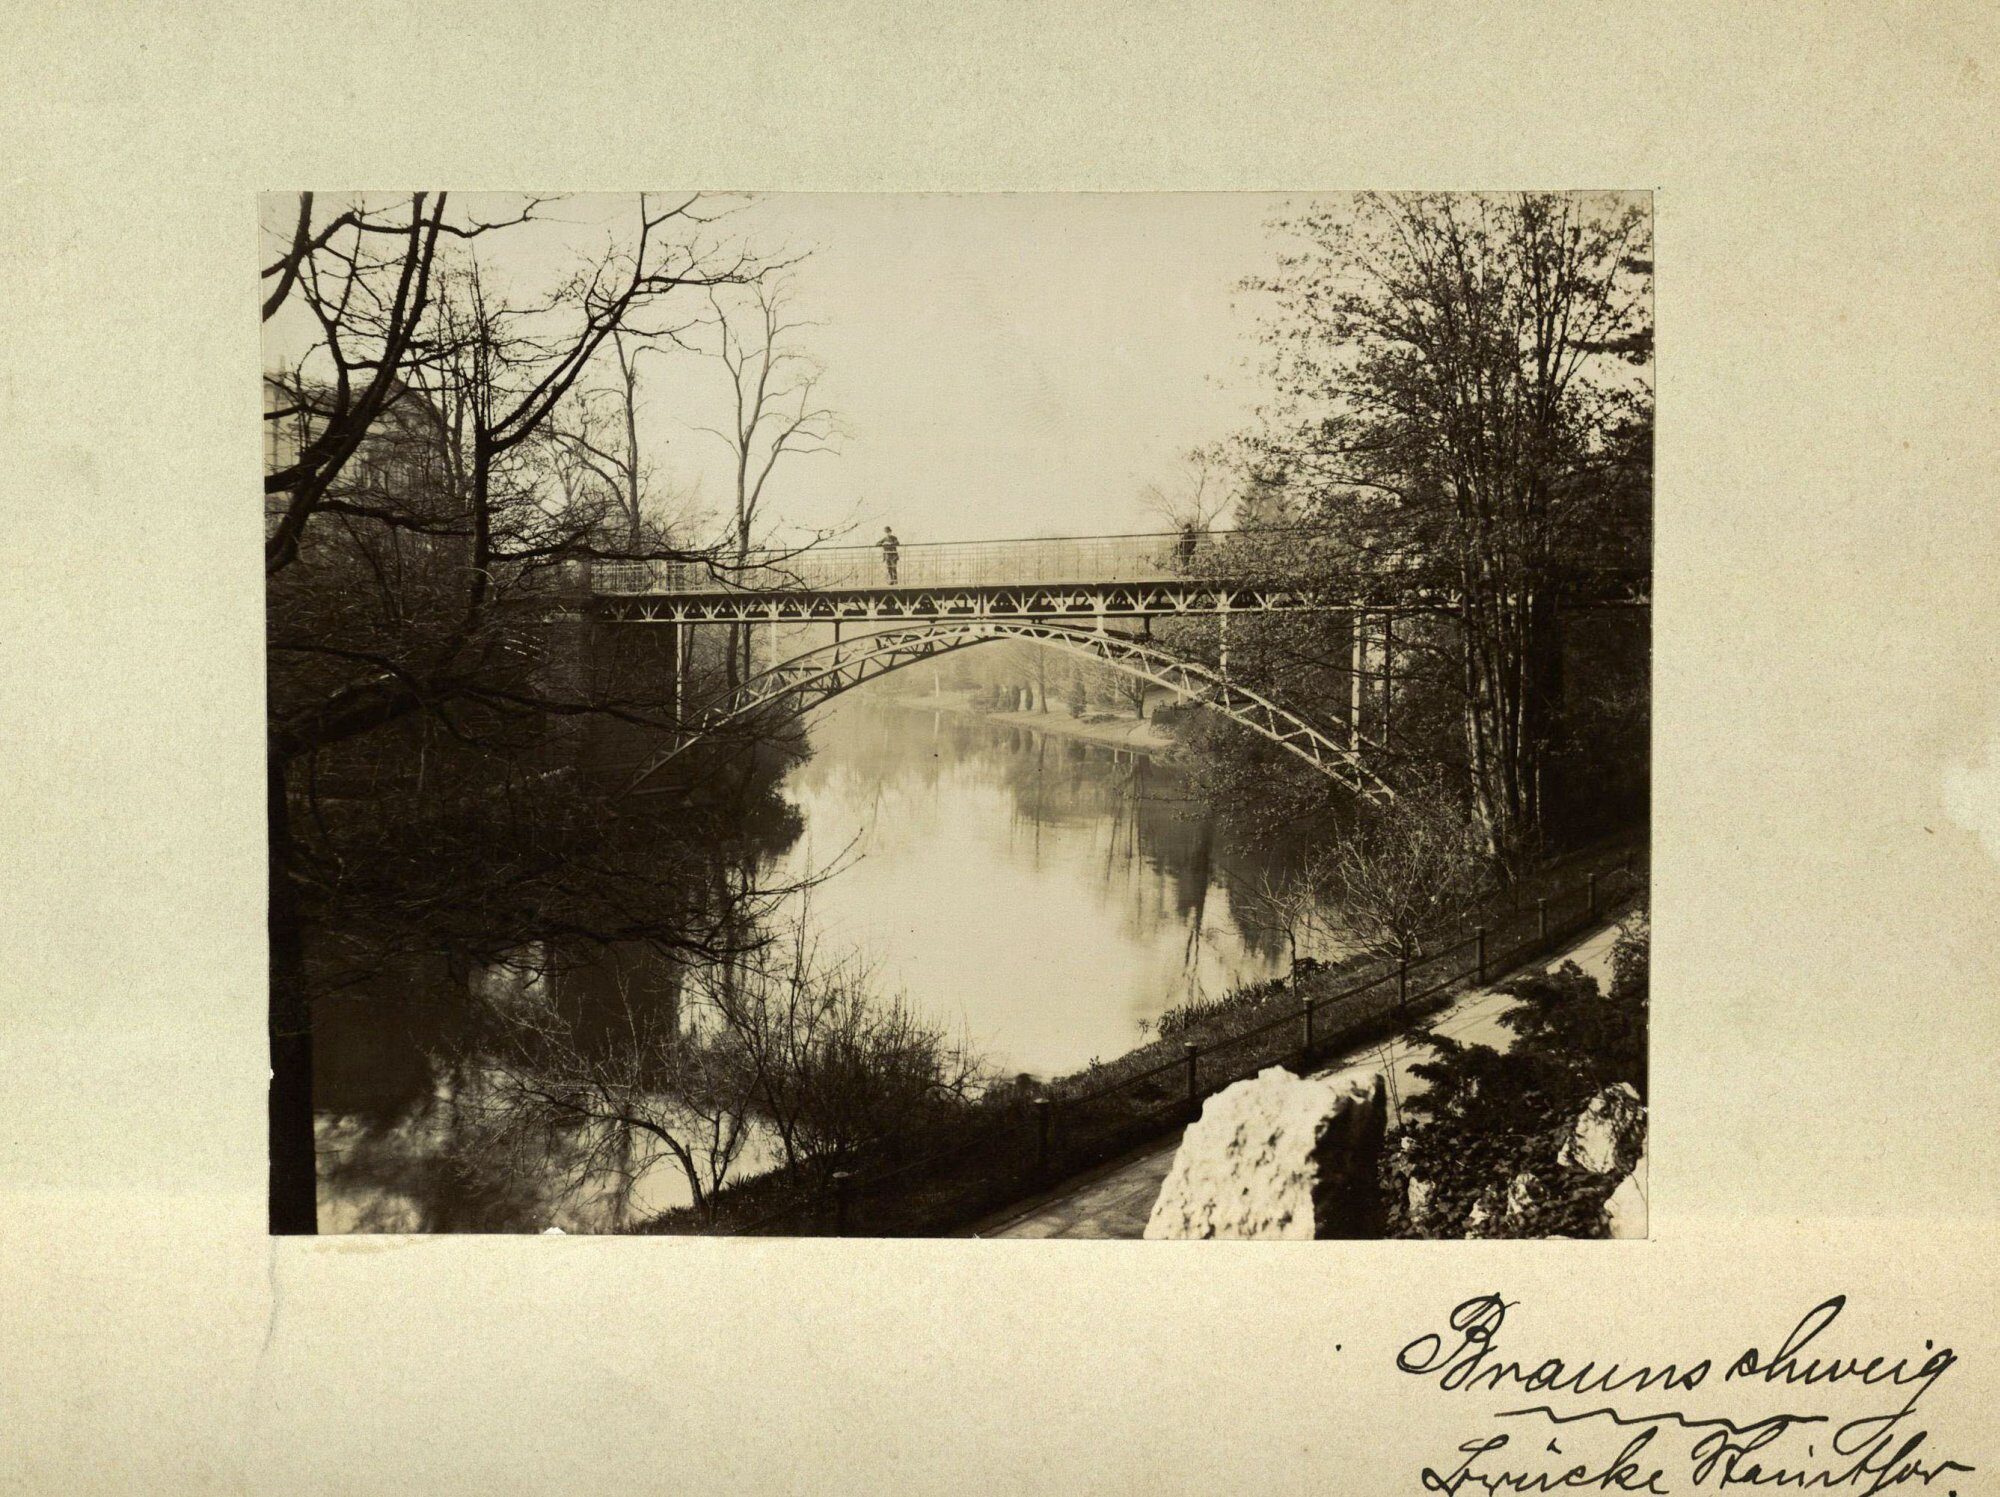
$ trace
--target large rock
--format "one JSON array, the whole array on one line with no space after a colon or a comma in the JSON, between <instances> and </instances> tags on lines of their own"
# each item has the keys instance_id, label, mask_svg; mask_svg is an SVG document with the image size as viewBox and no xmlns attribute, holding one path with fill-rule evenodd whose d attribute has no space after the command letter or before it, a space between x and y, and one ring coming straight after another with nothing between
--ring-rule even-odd
<instances>
[{"instance_id":1,"label":"large rock","mask_svg":"<svg viewBox=\"0 0 2000 1497\"><path fill-rule=\"evenodd\" d=\"M1631 1171L1606 1200L1604 1208L1607 1236L1614 1239L1644 1239L1648 1234L1647 1155L1643 1147Z\"/></svg>"},{"instance_id":2,"label":"large rock","mask_svg":"<svg viewBox=\"0 0 2000 1497\"><path fill-rule=\"evenodd\" d=\"M1645 1109L1632 1085L1620 1082L1605 1089L1590 1100L1558 1154L1559 1163L1603 1176L1628 1171L1644 1145Z\"/></svg>"},{"instance_id":3,"label":"large rock","mask_svg":"<svg viewBox=\"0 0 2000 1497\"><path fill-rule=\"evenodd\" d=\"M1380 1236L1383 1226L1378 1174L1386 1129L1386 1091L1381 1073L1349 1079L1301 1078L1275 1066L1208 1099L1198 1121L1187 1130L1144 1230L1148 1239L1207 1238L1347 1238Z\"/></svg>"}]
</instances>

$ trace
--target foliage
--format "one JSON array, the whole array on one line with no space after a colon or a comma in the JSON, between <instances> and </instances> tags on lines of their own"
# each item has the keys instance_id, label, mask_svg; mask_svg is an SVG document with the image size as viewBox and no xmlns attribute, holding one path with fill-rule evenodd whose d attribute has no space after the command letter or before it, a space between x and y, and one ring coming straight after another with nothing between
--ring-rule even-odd
<instances>
[{"instance_id":1,"label":"foliage","mask_svg":"<svg viewBox=\"0 0 2000 1497\"><path fill-rule=\"evenodd\" d=\"M869 971L852 963L822 962L808 936L802 900L789 945L775 964L763 952L703 975L705 1001L753 1083L751 1094L759 1119L776 1135L785 1164L819 1177L851 1159L871 1140L919 1129L942 1114L960 1112L981 1087L984 1069L971 1051L902 1003L875 998Z\"/></svg>"},{"instance_id":2,"label":"foliage","mask_svg":"<svg viewBox=\"0 0 2000 1497\"><path fill-rule=\"evenodd\" d=\"M1231 829L1251 842L1285 841L1316 833L1327 834L1343 825L1351 814L1352 798L1337 782L1263 737L1214 711L1172 711L1163 721L1171 727L1180 746L1192 792Z\"/></svg>"},{"instance_id":3,"label":"foliage","mask_svg":"<svg viewBox=\"0 0 2000 1497\"><path fill-rule=\"evenodd\" d=\"M1316 1003L1313 1057L1320 1060L1380 1042L1392 1045L1413 1021L1445 1005L1467 976L1468 959L1462 952L1412 976L1410 996L1404 1000L1394 964L1361 956L1325 963L1302 957L1287 980L1249 985L1213 999L1185 1003L1155 1026L1155 1038L1126 1053L1044 1081L1026 1075L994 1082L960 1105L936 1105L912 1134L878 1136L855 1153L849 1230L887 1235L953 1231L1047 1184L1052 1174L1086 1167L1160 1135L1186 1118L1185 1042L1200 1046L1200 1083L1206 1091L1274 1065L1300 1066L1302 1001ZM766 1230L790 1232L827 1230L834 1220L823 1176L782 1168L733 1182L721 1193L713 1219L676 1211L643 1224L647 1231ZM1576 866L1553 866L1486 910L1502 961L1536 940L1535 896L1546 893L1562 909L1575 910L1582 891ZM1052 1133L1046 1167L1038 1167L1039 1098L1051 1098Z\"/></svg>"},{"instance_id":4,"label":"foliage","mask_svg":"<svg viewBox=\"0 0 2000 1497\"><path fill-rule=\"evenodd\" d=\"M1142 1020L1142 1032L1148 1028L1161 1040L1176 1040L1209 1032L1213 1027L1255 1015L1268 1003L1287 992L1287 985L1280 980L1240 986L1213 997L1197 996L1167 1008L1150 1025Z\"/></svg>"},{"instance_id":5,"label":"foliage","mask_svg":"<svg viewBox=\"0 0 2000 1497\"><path fill-rule=\"evenodd\" d=\"M1364 806L1352 830L1332 841L1309 867L1309 880L1324 903L1338 912L1366 949L1409 961L1424 955L1426 935L1468 914L1495 885L1486 843L1455 798L1432 786L1407 790L1393 801Z\"/></svg>"},{"instance_id":6,"label":"foliage","mask_svg":"<svg viewBox=\"0 0 2000 1497\"><path fill-rule=\"evenodd\" d=\"M1515 980L1505 990L1521 1002L1502 1019L1517 1037L1506 1052L1428 1032L1415 1037L1433 1056L1411 1068L1429 1089L1403 1104L1417 1118L1391 1137L1383 1174L1393 1235L1436 1237L1479 1235L1536 1237L1602 1235L1602 1204L1619 1181L1558 1163L1558 1154L1584 1108L1603 1089L1623 1081L1647 1098L1647 926L1643 911L1628 922L1614 951L1614 979L1608 993L1573 963ZM1410 1181L1429 1191L1420 1212L1411 1212ZM1509 1209L1509 1189L1524 1176L1527 1182Z\"/></svg>"},{"instance_id":7,"label":"foliage","mask_svg":"<svg viewBox=\"0 0 2000 1497\"><path fill-rule=\"evenodd\" d=\"M1311 524L1319 539L1298 554L1329 585L1391 577L1413 596L1454 599L1449 619L1402 643L1396 669L1405 680L1452 699L1453 724L1405 715L1401 746L1436 767L1460 769L1492 852L1507 862L1537 853L1566 736L1562 597L1606 574L1646 563L1650 522L1650 254L1647 216L1639 206L1589 194L1365 194L1353 202L1314 202L1276 225L1286 242L1275 272L1248 287L1265 298L1270 401L1239 447L1240 506ZM1270 620L1231 654L1295 678L1299 692L1342 700L1338 679L1353 669L1330 620Z\"/></svg>"}]
</instances>

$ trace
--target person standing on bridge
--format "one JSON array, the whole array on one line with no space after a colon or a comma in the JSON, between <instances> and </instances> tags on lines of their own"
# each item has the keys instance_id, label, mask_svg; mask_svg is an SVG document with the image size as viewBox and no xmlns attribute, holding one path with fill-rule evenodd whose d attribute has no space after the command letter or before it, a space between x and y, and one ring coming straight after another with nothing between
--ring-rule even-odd
<instances>
[{"instance_id":1,"label":"person standing on bridge","mask_svg":"<svg viewBox=\"0 0 2000 1497\"><path fill-rule=\"evenodd\" d=\"M1181 525L1177 548L1178 566L1184 571L1192 567L1200 535L1200 526L1196 519L1190 518Z\"/></svg>"},{"instance_id":2,"label":"person standing on bridge","mask_svg":"<svg viewBox=\"0 0 2000 1497\"><path fill-rule=\"evenodd\" d=\"M890 526L885 525L882 538L876 543L882 550L885 562L888 584L892 586L896 585L898 577L899 543L898 539Z\"/></svg>"}]
</instances>

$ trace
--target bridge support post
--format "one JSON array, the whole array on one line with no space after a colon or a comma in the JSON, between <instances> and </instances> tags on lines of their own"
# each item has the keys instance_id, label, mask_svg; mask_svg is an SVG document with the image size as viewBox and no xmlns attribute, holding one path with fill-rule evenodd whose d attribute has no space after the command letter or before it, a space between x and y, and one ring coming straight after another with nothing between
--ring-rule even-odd
<instances>
[{"instance_id":1,"label":"bridge support post","mask_svg":"<svg viewBox=\"0 0 2000 1497\"><path fill-rule=\"evenodd\" d=\"M1351 616L1351 670L1349 732L1351 751L1359 752L1362 746L1362 715L1365 698L1364 687L1367 659L1366 614L1356 611Z\"/></svg>"},{"instance_id":2,"label":"bridge support post","mask_svg":"<svg viewBox=\"0 0 2000 1497\"><path fill-rule=\"evenodd\" d=\"M677 620L673 625L674 654L673 669L673 709L675 724L679 725L682 714L684 683L687 672L687 656L689 627L685 621Z\"/></svg>"},{"instance_id":3,"label":"bridge support post","mask_svg":"<svg viewBox=\"0 0 2000 1497\"><path fill-rule=\"evenodd\" d=\"M1226 679L1229 668L1229 612L1225 602L1218 614L1219 660L1219 673Z\"/></svg>"},{"instance_id":4,"label":"bridge support post","mask_svg":"<svg viewBox=\"0 0 2000 1497\"><path fill-rule=\"evenodd\" d=\"M853 1177L852 1172L844 1169L834 1171L831 1177L834 1194L835 1218L835 1236L846 1236L848 1231L849 1209L849 1186Z\"/></svg>"},{"instance_id":5,"label":"bridge support post","mask_svg":"<svg viewBox=\"0 0 2000 1497\"><path fill-rule=\"evenodd\" d=\"M1393 637L1393 614L1385 610L1380 619L1380 675L1381 699L1380 741L1386 747L1390 740L1392 701Z\"/></svg>"}]
</instances>

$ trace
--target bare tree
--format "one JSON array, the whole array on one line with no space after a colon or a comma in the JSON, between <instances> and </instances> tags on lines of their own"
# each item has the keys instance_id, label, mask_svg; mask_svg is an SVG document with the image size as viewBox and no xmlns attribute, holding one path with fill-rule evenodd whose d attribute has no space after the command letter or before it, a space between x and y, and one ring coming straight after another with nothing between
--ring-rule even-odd
<instances>
[{"instance_id":1,"label":"bare tree","mask_svg":"<svg viewBox=\"0 0 2000 1497\"><path fill-rule=\"evenodd\" d=\"M1304 866L1288 875L1268 869L1262 870L1252 884L1236 892L1247 917L1256 925L1284 939L1292 968L1297 970L1302 955L1309 956L1336 919L1328 912L1324 862L1309 859Z\"/></svg>"},{"instance_id":2,"label":"bare tree","mask_svg":"<svg viewBox=\"0 0 2000 1497\"><path fill-rule=\"evenodd\" d=\"M1223 457L1207 449L1195 449L1183 455L1175 475L1164 483L1149 483L1140 490L1141 505L1182 535L1206 533L1227 510L1235 497L1229 485L1229 473Z\"/></svg>"},{"instance_id":3,"label":"bare tree","mask_svg":"<svg viewBox=\"0 0 2000 1497\"><path fill-rule=\"evenodd\" d=\"M1491 887L1492 860L1481 829L1467 816L1461 803L1434 787L1413 787L1389 803L1368 805L1351 831L1322 852L1312 879L1366 949L1400 960L1414 960L1424 955L1424 943L1433 931L1468 912Z\"/></svg>"},{"instance_id":4,"label":"bare tree","mask_svg":"<svg viewBox=\"0 0 2000 1497\"><path fill-rule=\"evenodd\" d=\"M614 330L610 342L616 376L607 384L578 389L550 426L559 457L567 459L567 471L593 479L615 503L622 538L629 546L641 547L651 533L655 539L672 533L674 527L668 514L648 514L659 505L654 467L642 449L639 436L640 360L648 353L659 354L674 346L685 347L679 327L642 341L623 329Z\"/></svg>"},{"instance_id":5,"label":"bare tree","mask_svg":"<svg viewBox=\"0 0 2000 1497\"><path fill-rule=\"evenodd\" d=\"M801 917L788 940L744 954L739 961L690 968L686 1010L648 1005L621 985L606 1012L587 1017L546 999L499 1006L475 1061L482 1079L471 1107L481 1120L488 1171L504 1158L524 1180L559 1174L570 1193L607 1184L621 1194L662 1161L679 1170L696 1210L708 1215L756 1129L768 1130L787 1166L825 1173L882 1137L903 1134L965 1105L984 1076L970 1052L902 1005L875 1000L864 968L821 961Z\"/></svg>"},{"instance_id":6,"label":"bare tree","mask_svg":"<svg viewBox=\"0 0 2000 1497\"><path fill-rule=\"evenodd\" d=\"M1153 684L1148 679L1123 671L1112 671L1109 678L1111 690L1114 700L1132 707L1137 718L1143 721L1145 717L1145 706Z\"/></svg>"},{"instance_id":7,"label":"bare tree","mask_svg":"<svg viewBox=\"0 0 2000 1497\"><path fill-rule=\"evenodd\" d=\"M733 981L709 985L708 1002L722 1027L733 1036L752 1075L758 1116L773 1130L788 1165L825 1170L853 1158L869 1141L914 1130L926 1120L965 1105L984 1078L983 1067L967 1045L952 1040L900 1002L874 998L869 971L852 960L836 963L822 961L810 934L802 895L790 940L749 959Z\"/></svg>"},{"instance_id":8,"label":"bare tree","mask_svg":"<svg viewBox=\"0 0 2000 1497\"><path fill-rule=\"evenodd\" d=\"M842 430L833 411L817 402L820 368L798 345L795 335L811 324L789 315L789 291L780 283L760 278L740 292L741 304L733 304L712 289L709 298L716 341L716 355L730 378L732 419L728 429L701 428L728 444L734 464L734 513L731 537L736 565L740 570L748 560L769 479L782 456L833 453ZM749 669L750 625L732 629L726 668L731 689Z\"/></svg>"},{"instance_id":9,"label":"bare tree","mask_svg":"<svg viewBox=\"0 0 2000 1497\"><path fill-rule=\"evenodd\" d=\"M355 199L328 217L305 195L266 268L268 325L284 355L267 376L268 814L270 829L272 1231L312 1232L316 1219L309 994L364 949L424 944L478 958L509 925L508 938L652 939L712 947L712 931L670 927L691 910L689 867L581 777L556 773L575 727L604 719L670 733L652 695L595 688L550 605L574 566L598 558L708 562L712 555L630 535L610 494L585 495L558 480L553 416L619 337L663 338L694 319L700 291L756 279L755 258L718 240L697 198L662 206L642 197L629 224L551 291L529 299L502 294L480 259L485 239L533 215L535 203L494 221L459 216L440 194L402 200Z\"/></svg>"},{"instance_id":10,"label":"bare tree","mask_svg":"<svg viewBox=\"0 0 2000 1497\"><path fill-rule=\"evenodd\" d=\"M629 992L597 1034L552 1002L517 1003L499 1014L483 1045L483 1084L476 1102L493 1134L532 1152L523 1170L538 1175L554 1160L573 1192L588 1182L616 1179L627 1189L663 1159L678 1167L697 1209L706 1210L741 1155L751 1127L756 1077L730 1036L680 1024L679 1015L634 1003Z\"/></svg>"},{"instance_id":11,"label":"bare tree","mask_svg":"<svg viewBox=\"0 0 2000 1497\"><path fill-rule=\"evenodd\" d=\"M1202 541L1233 500L1228 467L1223 458L1211 449L1194 449L1183 456L1178 474L1165 485L1150 483L1141 490L1141 504L1177 532L1174 558L1179 571L1190 572L1196 567Z\"/></svg>"}]
</instances>

